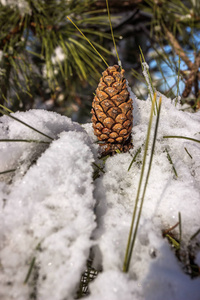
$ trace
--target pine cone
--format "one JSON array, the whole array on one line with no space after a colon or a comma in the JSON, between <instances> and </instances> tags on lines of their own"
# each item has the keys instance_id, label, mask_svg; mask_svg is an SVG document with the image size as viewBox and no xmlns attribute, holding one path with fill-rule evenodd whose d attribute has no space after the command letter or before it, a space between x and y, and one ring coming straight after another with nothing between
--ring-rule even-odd
<instances>
[{"instance_id":1,"label":"pine cone","mask_svg":"<svg viewBox=\"0 0 200 300\"><path fill-rule=\"evenodd\" d=\"M100 81L96 90L96 94L93 101L92 106L93 107L91 111L92 115L92 120L94 132L98 139L102 148L102 155L112 154L116 153L117 148L122 152L126 152L133 147L131 141L131 133L133 120L132 109L133 111L132 101L126 85L126 80L124 77L125 70L124 72L123 68L120 72L118 64L107 68L102 74Z\"/></svg>"}]
</instances>

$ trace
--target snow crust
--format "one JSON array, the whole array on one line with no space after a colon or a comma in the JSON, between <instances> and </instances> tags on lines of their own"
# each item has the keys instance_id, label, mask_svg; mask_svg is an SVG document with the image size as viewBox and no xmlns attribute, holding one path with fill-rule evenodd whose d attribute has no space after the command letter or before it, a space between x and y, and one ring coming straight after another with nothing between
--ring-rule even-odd
<instances>
[{"instance_id":1,"label":"snow crust","mask_svg":"<svg viewBox=\"0 0 200 300\"><path fill-rule=\"evenodd\" d=\"M128 275L122 272L123 262L140 174L151 104L151 100L143 101L139 100L132 95L134 110L134 125L132 133L134 148L128 153L117 154L106 159L104 173L92 183L92 161L103 164L97 157L98 146L95 141L91 124L86 124L82 127L68 118L54 113L41 110L31 110L24 113L19 112L12 115L28 123L53 138L53 141L10 118L5 116L0 118L1 139L31 139L52 142L48 144L14 142L0 143L0 159L1 171L15 169L15 171L0 176L0 194L1 198L0 215L0 300L29 299L34 296L38 300L52 300L75 299L82 272L85 268L90 248L93 247L95 269L102 267L102 271L90 285L89 300L107 299L112 300L169 300L199 300L200 290L200 277L192 279L183 272L183 265L176 258L167 240L162 238L162 230L166 230L178 222L178 213L181 212L182 224L182 246L185 250L191 237L200 228L200 147L198 143L184 139L164 139L164 135L185 136L199 140L200 111L194 114L181 111L181 107L162 95L162 106L154 157L136 242ZM200 257L199 245L200 237L198 234L194 240L195 262L199 265ZM30 265L34 258L35 263L28 282L24 284ZM129 172L128 169L133 157L140 147L141 151ZM178 176L176 176L166 154L170 155ZM177 226L174 230L178 237L179 231ZM153 127L156 117L154 116ZM150 156L149 152L147 162Z\"/></svg>"}]
</instances>

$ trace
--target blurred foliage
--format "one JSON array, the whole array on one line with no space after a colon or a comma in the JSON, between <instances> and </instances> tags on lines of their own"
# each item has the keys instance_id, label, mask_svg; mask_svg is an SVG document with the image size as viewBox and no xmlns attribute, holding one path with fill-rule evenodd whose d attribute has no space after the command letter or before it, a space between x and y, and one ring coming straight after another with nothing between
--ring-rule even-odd
<instances>
[{"instance_id":1,"label":"blurred foliage","mask_svg":"<svg viewBox=\"0 0 200 300\"><path fill-rule=\"evenodd\" d=\"M137 49L140 44L146 60L150 67L151 74L154 79L153 85L168 96L174 98L178 91L182 99L182 103L189 102L195 110L200 107L200 89L199 85L200 75L199 69L200 65L200 2L195 0L191 1L174 0L170 1L166 0L144 0L137 6L138 10L135 10L135 13L128 23L128 32L130 33L125 32L127 49L123 55L127 62L130 62L129 56L134 53L132 61L138 61L137 56L139 52ZM132 74L136 80L134 91L138 97L143 97L144 91L144 84L140 85L144 80L141 73L141 68L137 62L132 70ZM127 46L130 44L131 48Z\"/></svg>"},{"instance_id":2,"label":"blurred foliage","mask_svg":"<svg viewBox=\"0 0 200 300\"><path fill-rule=\"evenodd\" d=\"M38 1L26 0L27 6L25 11L15 5L11 6L4 6L0 4L0 25L1 29L0 36L0 87L1 85L0 98L1 104L6 104L13 110L40 107L54 107L61 108L62 112L70 115L73 110L76 110L76 104L79 105L81 101L79 96L88 84L95 85L100 76L99 70L104 70L104 65L100 58L93 50L87 42L77 31L71 23L67 20L67 16L71 16L77 25L103 54L105 58L110 53L107 48L101 46L103 39L110 39L110 35L97 30L97 27L103 28L107 23L107 16L100 11L92 9L93 0L79 1L72 0L68 1L64 0ZM67 105L69 101L73 101L74 106Z\"/></svg>"},{"instance_id":3,"label":"blurred foliage","mask_svg":"<svg viewBox=\"0 0 200 300\"><path fill-rule=\"evenodd\" d=\"M0 103L6 105L13 110L25 110L31 108L41 108L50 109L69 116L80 122L88 121L90 114L91 102L101 74L106 67L102 60L67 18L68 15L89 39L110 65L117 63L109 25L105 0L53 0L49 1L39 0L23 0L23 7L13 0L13 4L8 6L0 4ZM110 12L119 55L129 83L136 95L142 99L146 97L148 92L142 72L139 47L141 47L146 61L149 65L154 87L173 99L178 93L182 98L182 103L187 102L195 109L200 108L200 89L199 85L200 75L200 0L125 0L109 0Z\"/></svg>"}]
</instances>

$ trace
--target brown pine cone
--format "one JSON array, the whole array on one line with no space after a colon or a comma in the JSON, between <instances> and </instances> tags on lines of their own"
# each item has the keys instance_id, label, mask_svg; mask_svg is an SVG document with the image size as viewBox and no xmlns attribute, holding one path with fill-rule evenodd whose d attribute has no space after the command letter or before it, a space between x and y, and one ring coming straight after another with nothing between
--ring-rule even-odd
<instances>
[{"instance_id":1,"label":"brown pine cone","mask_svg":"<svg viewBox=\"0 0 200 300\"><path fill-rule=\"evenodd\" d=\"M117 149L122 152L126 152L133 147L131 141L131 133L133 121L132 109L133 111L132 101L126 85L126 80L124 76L125 71L120 69L119 65L115 65L107 68L102 74L100 81L96 90L96 94L93 101L91 110L94 133L97 137L102 148L102 155L115 154Z\"/></svg>"}]
</instances>

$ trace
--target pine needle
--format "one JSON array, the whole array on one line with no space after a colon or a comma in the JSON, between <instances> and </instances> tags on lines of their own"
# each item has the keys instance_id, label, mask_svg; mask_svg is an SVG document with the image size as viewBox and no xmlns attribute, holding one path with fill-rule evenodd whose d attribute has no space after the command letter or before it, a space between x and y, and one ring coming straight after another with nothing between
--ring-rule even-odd
<instances>
[{"instance_id":1,"label":"pine needle","mask_svg":"<svg viewBox=\"0 0 200 300\"><path fill-rule=\"evenodd\" d=\"M180 54L179 56L179 60L178 71L178 75L177 88L177 95L175 105L176 106L178 101L179 87L180 72Z\"/></svg>"},{"instance_id":2,"label":"pine needle","mask_svg":"<svg viewBox=\"0 0 200 300\"><path fill-rule=\"evenodd\" d=\"M182 225L181 214L179 211L178 215L179 221L179 244L181 244L182 236Z\"/></svg>"},{"instance_id":3,"label":"pine needle","mask_svg":"<svg viewBox=\"0 0 200 300\"><path fill-rule=\"evenodd\" d=\"M185 150L188 155L192 160L193 157L192 156L188 151L186 147L184 147Z\"/></svg>"},{"instance_id":4,"label":"pine needle","mask_svg":"<svg viewBox=\"0 0 200 300\"><path fill-rule=\"evenodd\" d=\"M168 234L164 235L167 237L172 244L175 249L178 250L180 249L180 245L179 242L178 242L172 237Z\"/></svg>"},{"instance_id":5,"label":"pine needle","mask_svg":"<svg viewBox=\"0 0 200 300\"><path fill-rule=\"evenodd\" d=\"M12 172L16 171L16 169L12 169L8 170L0 172L0 176L1 175Z\"/></svg>"},{"instance_id":6,"label":"pine needle","mask_svg":"<svg viewBox=\"0 0 200 300\"><path fill-rule=\"evenodd\" d=\"M141 153L141 147L139 147L139 148L136 152L129 166L128 170L129 172L133 164L136 160L138 154Z\"/></svg>"},{"instance_id":7,"label":"pine needle","mask_svg":"<svg viewBox=\"0 0 200 300\"><path fill-rule=\"evenodd\" d=\"M90 41L78 27L67 15L67 18L75 27L86 40L94 50L99 56L106 65L108 68L109 66L105 60L99 52Z\"/></svg>"},{"instance_id":8,"label":"pine needle","mask_svg":"<svg viewBox=\"0 0 200 300\"><path fill-rule=\"evenodd\" d=\"M15 113L3 105L0 104L0 108L1 106L2 108L10 113Z\"/></svg>"},{"instance_id":9,"label":"pine needle","mask_svg":"<svg viewBox=\"0 0 200 300\"><path fill-rule=\"evenodd\" d=\"M163 136L163 138L171 138L184 139L192 141L199 143L200 143L200 140L195 139L193 138L182 136Z\"/></svg>"},{"instance_id":10,"label":"pine needle","mask_svg":"<svg viewBox=\"0 0 200 300\"><path fill-rule=\"evenodd\" d=\"M31 274L34 266L35 264L36 257L33 257L33 258L30 265L28 272L24 281L24 284L27 284Z\"/></svg>"},{"instance_id":11,"label":"pine needle","mask_svg":"<svg viewBox=\"0 0 200 300\"><path fill-rule=\"evenodd\" d=\"M150 173L155 145L158 127L161 105L161 96L159 102L158 112L157 116L153 142L151 152L150 160L146 177L143 191L141 199L140 206L137 218L137 221L136 218L137 208L139 200L142 182L143 180L146 161L151 129L153 117L153 113L155 105L156 99L156 94L154 94L154 97L152 103L147 134L145 145L145 149L143 159L142 168L140 176L136 198L135 203L132 219L129 235L124 261L123 268L123 272L128 272L135 242L136 237L140 218L144 201L144 199ZM136 222L134 233L133 231L135 220Z\"/></svg>"},{"instance_id":12,"label":"pine needle","mask_svg":"<svg viewBox=\"0 0 200 300\"><path fill-rule=\"evenodd\" d=\"M17 121L18 122L19 122L29 128L46 137L52 140L54 140L53 138L47 135L33 127L25 122L24 122L21 120L11 115L6 112L5 112L0 109L0 112L5 115L6 115L11 118Z\"/></svg>"},{"instance_id":13,"label":"pine needle","mask_svg":"<svg viewBox=\"0 0 200 300\"><path fill-rule=\"evenodd\" d=\"M115 47L115 51L117 56L118 62L119 63L121 62L119 57L116 45L114 36L113 31L111 20L110 12L109 9L108 0L106 0L107 9L109 21L110 25L111 33L113 41L114 47ZM120 66L122 70L122 66L120 64Z\"/></svg>"},{"instance_id":14,"label":"pine needle","mask_svg":"<svg viewBox=\"0 0 200 300\"><path fill-rule=\"evenodd\" d=\"M33 143L31 142L37 143L50 144L50 142L37 140L31 140L17 139L0 139L0 142L22 142Z\"/></svg>"},{"instance_id":15,"label":"pine needle","mask_svg":"<svg viewBox=\"0 0 200 300\"><path fill-rule=\"evenodd\" d=\"M93 162L93 165L99 170L103 173L105 173L105 172L100 166Z\"/></svg>"},{"instance_id":16,"label":"pine needle","mask_svg":"<svg viewBox=\"0 0 200 300\"><path fill-rule=\"evenodd\" d=\"M178 177L178 175L175 167L171 157L167 148L165 148L167 154L167 158L169 162L172 166L172 168L176 177Z\"/></svg>"},{"instance_id":17,"label":"pine needle","mask_svg":"<svg viewBox=\"0 0 200 300\"><path fill-rule=\"evenodd\" d=\"M196 239L196 237L200 232L200 228L191 236L190 241L194 239L195 237Z\"/></svg>"},{"instance_id":18,"label":"pine needle","mask_svg":"<svg viewBox=\"0 0 200 300\"><path fill-rule=\"evenodd\" d=\"M151 100L152 101L153 101L152 94L152 92L155 96L155 93L152 81L148 68L144 69L144 62L147 66L147 64L145 60L143 52L140 46L139 47L141 53L140 58L140 59L143 72L144 77L147 85L148 90ZM157 112L158 111L157 102L155 102L156 108ZM144 70L145 72L146 70L147 76L145 76ZM155 112L154 110L154 114L156 114ZM148 81L147 78L145 78L148 77ZM151 90L150 88L151 85Z\"/></svg>"}]
</instances>

